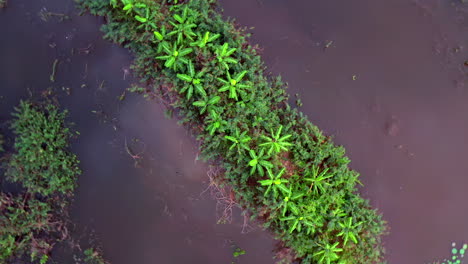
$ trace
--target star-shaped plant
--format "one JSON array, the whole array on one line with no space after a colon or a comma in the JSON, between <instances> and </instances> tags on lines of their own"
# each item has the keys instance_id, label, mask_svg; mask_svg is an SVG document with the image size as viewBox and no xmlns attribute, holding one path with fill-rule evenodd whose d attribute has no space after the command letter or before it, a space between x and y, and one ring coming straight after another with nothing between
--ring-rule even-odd
<instances>
[{"instance_id":1,"label":"star-shaped plant","mask_svg":"<svg viewBox=\"0 0 468 264\"><path fill-rule=\"evenodd\" d=\"M211 114L208 116L207 120L208 126L207 124L206 130L208 130L210 134L210 135L214 135L215 131L217 131L217 130L221 132L224 131L224 127L229 123L221 118L221 117L216 111L212 110L208 112Z\"/></svg>"},{"instance_id":2,"label":"star-shaped plant","mask_svg":"<svg viewBox=\"0 0 468 264\"><path fill-rule=\"evenodd\" d=\"M245 82L244 83L240 83L245 75L248 71L246 70L241 72L234 76L234 78L232 78L228 70L226 73L227 77L227 81L221 78L217 78L219 81L223 83L223 86L217 91L222 92L229 91L229 98L236 99L234 100L238 101L238 97L237 94L243 92L243 89L246 89L251 88L251 85Z\"/></svg>"},{"instance_id":3,"label":"star-shaped plant","mask_svg":"<svg viewBox=\"0 0 468 264\"><path fill-rule=\"evenodd\" d=\"M268 148L268 155L270 155L274 151L278 153L282 150L287 151L287 147L294 145L288 142L287 143L287 139L291 137L293 135L286 135L282 137L280 137L283 126L281 124L276 134L272 129L271 132L271 137L266 136L262 135L261 136L266 142L259 145L259 146Z\"/></svg>"},{"instance_id":4,"label":"star-shaped plant","mask_svg":"<svg viewBox=\"0 0 468 264\"><path fill-rule=\"evenodd\" d=\"M362 221L353 225L352 222L352 217L349 217L348 219L341 223L339 223L340 228L341 226L341 231L338 235L338 236L342 236L344 239L344 244L345 246L350 238L356 245L358 243L357 238L357 227L361 225L363 223Z\"/></svg>"},{"instance_id":5,"label":"star-shaped plant","mask_svg":"<svg viewBox=\"0 0 468 264\"><path fill-rule=\"evenodd\" d=\"M273 190L273 192L275 199L278 195L280 191L281 192L286 195L288 194L289 190L284 184L289 182L289 181L281 178L285 171L285 168L281 169L281 170L276 176L271 172L270 168L267 168L269 179L265 180L262 180L258 181L261 185L262 186L268 186L264 193L264 196L267 196L270 191Z\"/></svg>"},{"instance_id":6,"label":"star-shaped plant","mask_svg":"<svg viewBox=\"0 0 468 264\"><path fill-rule=\"evenodd\" d=\"M312 255L317 258L319 264L325 264L323 263L329 264L339 259L339 257L337 253L343 251L343 249L342 248L338 248L339 242L337 242L332 245L328 244L328 243L324 245L317 243L317 245L322 249Z\"/></svg>"},{"instance_id":7,"label":"star-shaped plant","mask_svg":"<svg viewBox=\"0 0 468 264\"><path fill-rule=\"evenodd\" d=\"M182 16L176 14L172 17L177 21L175 22L171 21L170 24L174 26L174 29L168 34L169 36L176 35L177 35L177 42L179 45L182 41L184 36L191 41L193 41L193 36L196 36L192 29L196 27L197 27L197 25L193 23L192 24L193 20L192 14L189 14L189 10L188 6L185 6L182 13Z\"/></svg>"},{"instance_id":8,"label":"star-shaped plant","mask_svg":"<svg viewBox=\"0 0 468 264\"><path fill-rule=\"evenodd\" d=\"M296 205L295 201L303 197L304 195L304 193L300 193L294 194L292 192L292 186L291 186L287 195L285 195L285 196L282 203L281 202L282 212L282 216L284 217L288 211L295 215L299 215L299 209Z\"/></svg>"},{"instance_id":9,"label":"star-shaped plant","mask_svg":"<svg viewBox=\"0 0 468 264\"><path fill-rule=\"evenodd\" d=\"M203 37L200 33L196 34L198 35L198 40L194 42L191 43L190 46L197 46L200 48L204 48L208 43L213 41L217 39L222 35L218 34L211 34L211 33L207 31Z\"/></svg>"},{"instance_id":10,"label":"star-shaped plant","mask_svg":"<svg viewBox=\"0 0 468 264\"><path fill-rule=\"evenodd\" d=\"M309 191L313 190L313 193L318 194L319 192L324 193L325 191L325 187L329 185L331 185L325 180L334 176L334 173L328 173L329 169L330 168L326 168L321 172L319 174L319 167L317 166L313 166L311 170L306 173L306 176L309 176L309 178L304 178L305 182L306 181L312 182L310 186Z\"/></svg>"},{"instance_id":11,"label":"star-shaped plant","mask_svg":"<svg viewBox=\"0 0 468 264\"><path fill-rule=\"evenodd\" d=\"M253 175L257 170L260 175L260 176L264 176L264 169L271 168L269 169L273 168L273 164L272 163L268 161L269 156L264 155L264 151L263 149L259 152L258 156L254 150L250 150L249 153L251 159L249 162L249 166L251 166L250 175Z\"/></svg>"},{"instance_id":12,"label":"star-shaped plant","mask_svg":"<svg viewBox=\"0 0 468 264\"><path fill-rule=\"evenodd\" d=\"M287 232L291 233L296 230L299 232L301 232L303 228L306 228L306 232L307 234L311 234L315 233L315 227L313 223L314 219L311 215L303 214L299 214L297 215L293 215L288 217L280 218L281 221L293 221L292 224Z\"/></svg>"},{"instance_id":13,"label":"star-shaped plant","mask_svg":"<svg viewBox=\"0 0 468 264\"><path fill-rule=\"evenodd\" d=\"M231 57L230 57L236 50L236 48L233 48L229 49L229 43L225 43L221 46L219 46L215 48L215 52L218 63L227 70L229 70L229 65L227 64L237 64L238 62L237 60Z\"/></svg>"},{"instance_id":14,"label":"star-shaped plant","mask_svg":"<svg viewBox=\"0 0 468 264\"><path fill-rule=\"evenodd\" d=\"M189 61L185 56L191 53L194 50L191 48L177 47L177 43L171 48L170 44L169 44L165 42L161 44L163 50L167 55L155 57L159 59L165 60L165 67L170 68L171 68L175 71L179 70L178 69L182 70L184 65L188 65Z\"/></svg>"},{"instance_id":15,"label":"star-shaped plant","mask_svg":"<svg viewBox=\"0 0 468 264\"><path fill-rule=\"evenodd\" d=\"M224 138L232 142L233 142L229 149L230 150L232 150L236 146L239 153L242 149L250 150L248 143L251 139L251 137L247 135L247 131L245 131L241 133L240 132L238 128L237 127L233 136L224 136Z\"/></svg>"},{"instance_id":16,"label":"star-shaped plant","mask_svg":"<svg viewBox=\"0 0 468 264\"><path fill-rule=\"evenodd\" d=\"M210 98L209 98L206 96L204 96L202 100L196 101L192 104L195 106L200 107L200 114L203 114L207 109L210 110L214 105L220 101L221 97L219 96L214 96Z\"/></svg>"},{"instance_id":17,"label":"star-shaped plant","mask_svg":"<svg viewBox=\"0 0 468 264\"><path fill-rule=\"evenodd\" d=\"M186 92L187 99L191 98L193 93L195 92L199 94L203 97L207 96L206 92L203 87L203 80L202 78L204 74L203 70L197 73L195 71L193 63L190 61L188 61L188 65L187 67L188 71L188 75L186 74L177 74L177 77L182 80L186 82L185 86L179 91L182 93Z\"/></svg>"}]
</instances>

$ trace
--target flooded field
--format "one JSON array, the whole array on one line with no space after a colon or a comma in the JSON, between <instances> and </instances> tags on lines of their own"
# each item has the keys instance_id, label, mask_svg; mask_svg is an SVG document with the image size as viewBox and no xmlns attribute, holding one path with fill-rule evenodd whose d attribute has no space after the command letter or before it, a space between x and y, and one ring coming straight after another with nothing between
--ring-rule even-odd
<instances>
[{"instance_id":1,"label":"flooded field","mask_svg":"<svg viewBox=\"0 0 468 264\"><path fill-rule=\"evenodd\" d=\"M303 105L300 109L317 125L347 149L352 168L360 172L365 187L360 190L383 214L392 229L385 239L388 262L398 264L427 263L437 258L448 257L451 241L468 241L468 191L468 163L464 161L468 155L468 67L463 65L468 58L468 7L456 1L372 1L368 0L346 1L220 0L226 16L235 17L241 25L254 27L252 41L264 48L263 57L271 71L288 82L293 106L298 92ZM82 225L94 229L103 246L104 254L111 263L229 263L234 260L232 253L236 245L248 253L238 259L238 263L272 263L273 239L254 225L247 226L238 209L234 211L232 224L217 224L221 212L207 190L209 166L197 160L197 146L185 129L165 117L162 105L125 92L132 82L130 68L132 57L127 51L102 39L99 29L104 20L87 15L79 17L72 1L48 0L10 0L8 8L0 12L0 56L0 120L4 129L10 113L20 99L51 92L58 95L61 105L70 111L70 118L82 135L73 143L73 151L78 154L83 172L73 211L73 218ZM58 59L54 75L53 63Z\"/></svg>"}]
</instances>

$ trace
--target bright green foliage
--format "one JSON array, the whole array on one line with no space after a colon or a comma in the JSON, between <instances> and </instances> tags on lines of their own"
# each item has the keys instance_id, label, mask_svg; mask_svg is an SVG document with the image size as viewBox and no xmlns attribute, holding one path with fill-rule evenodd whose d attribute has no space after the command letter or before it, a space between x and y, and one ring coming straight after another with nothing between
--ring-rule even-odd
<instances>
[{"instance_id":1,"label":"bright green foliage","mask_svg":"<svg viewBox=\"0 0 468 264\"><path fill-rule=\"evenodd\" d=\"M266 180L262 180L258 181L261 185L262 186L268 186L264 192L264 196L267 196L271 189L272 191L273 189L274 198L278 197L279 192L283 192L284 196L289 194L289 189L283 184L288 183L288 180L281 178L285 171L285 168L281 169L279 173L275 176L269 168L267 168L267 172L269 177L270 178Z\"/></svg>"},{"instance_id":2,"label":"bright green foliage","mask_svg":"<svg viewBox=\"0 0 468 264\"><path fill-rule=\"evenodd\" d=\"M175 71L179 70L183 70L183 66L188 64L190 60L185 57L193 51L193 49L191 48L184 48L183 46L177 47L177 44L175 44L171 47L170 45L165 42L162 43L162 48L163 50L167 55L155 57L158 59L166 60L164 65L165 67L173 69Z\"/></svg>"},{"instance_id":3,"label":"bright green foliage","mask_svg":"<svg viewBox=\"0 0 468 264\"><path fill-rule=\"evenodd\" d=\"M247 135L247 131L240 133L240 130L237 128L236 127L234 135L230 136L224 136L224 138L232 142L232 144L229 148L229 150L231 150L236 147L238 152L239 152L243 149L248 150L250 150L248 143L251 139L251 137Z\"/></svg>"},{"instance_id":4,"label":"bright green foliage","mask_svg":"<svg viewBox=\"0 0 468 264\"><path fill-rule=\"evenodd\" d=\"M286 141L288 139L293 135L286 135L280 138L283 127L281 124L278 130L275 134L272 129L271 132L271 137L266 136L262 135L260 136L267 142L260 144L261 147L265 147L268 148L268 155L270 155L274 151L277 153L281 152L281 150L288 151L287 147L294 145Z\"/></svg>"},{"instance_id":5,"label":"bright green foliage","mask_svg":"<svg viewBox=\"0 0 468 264\"><path fill-rule=\"evenodd\" d=\"M321 250L320 250L312 255L317 258L319 264L320 264L324 263L329 264L339 259L338 253L342 251L343 251L343 249L338 247L339 243L340 242L337 242L332 245L328 244L322 245L319 244Z\"/></svg>"},{"instance_id":6,"label":"bright green foliage","mask_svg":"<svg viewBox=\"0 0 468 264\"><path fill-rule=\"evenodd\" d=\"M292 193L292 186L291 186L288 193L285 196L281 205L282 209L282 216L285 217L286 213L290 212L295 215L299 215L301 210L297 207L296 202L306 194L302 193L298 193L296 194Z\"/></svg>"},{"instance_id":7,"label":"bright green foliage","mask_svg":"<svg viewBox=\"0 0 468 264\"><path fill-rule=\"evenodd\" d=\"M264 150L262 148L257 156L255 150L250 150L249 153L251 159L249 162L249 166L251 166L250 175L252 175L256 172L258 172L260 176L264 177L264 170L273 168L273 164L267 160L270 158L268 156L264 154Z\"/></svg>"},{"instance_id":8,"label":"bright green foliage","mask_svg":"<svg viewBox=\"0 0 468 264\"><path fill-rule=\"evenodd\" d=\"M8 180L20 183L32 192L36 192L45 196L55 193L67 194L74 189L77 175L81 173L78 167L78 161L75 155L67 151L68 142L72 135L64 122L67 112L59 112L57 107L49 104L43 108L26 101L22 101L13 116L16 117L12 125L13 132L17 135L14 145L16 152L11 157L5 174Z\"/></svg>"},{"instance_id":9,"label":"bright green foliage","mask_svg":"<svg viewBox=\"0 0 468 264\"><path fill-rule=\"evenodd\" d=\"M204 48L208 43L212 42L217 39L222 35L218 34L212 34L208 31L203 35L202 36L199 32L198 35L198 40L194 42L191 43L190 46L196 46L200 48Z\"/></svg>"},{"instance_id":10,"label":"bright green foliage","mask_svg":"<svg viewBox=\"0 0 468 264\"><path fill-rule=\"evenodd\" d=\"M315 194L319 194L319 190L322 194L325 192L326 185L327 186L331 185L326 180L334 176L330 173L326 173L330 170L326 168L319 173L319 167L315 166L310 170L310 171L305 174L308 178L304 178L305 181L311 182L309 190L310 191L312 190Z\"/></svg>"},{"instance_id":11,"label":"bright green foliage","mask_svg":"<svg viewBox=\"0 0 468 264\"><path fill-rule=\"evenodd\" d=\"M212 136L217 131L222 132L224 131L224 127L228 124L227 121L223 120L219 114L216 111L212 110L208 112L210 113L210 114L207 119L207 125L206 130L210 132L208 133Z\"/></svg>"},{"instance_id":12,"label":"bright green foliage","mask_svg":"<svg viewBox=\"0 0 468 264\"><path fill-rule=\"evenodd\" d=\"M161 27L160 31L153 31L154 39L154 43L157 43L157 46L156 53L159 54L162 52L163 48L164 45L168 45L170 44L166 41L168 37L166 35L166 27L164 26L162 27ZM166 44L163 44L164 43Z\"/></svg>"},{"instance_id":13,"label":"bright green foliage","mask_svg":"<svg viewBox=\"0 0 468 264\"><path fill-rule=\"evenodd\" d=\"M230 48L229 50L229 43L225 43L221 46L219 46L215 48L215 52L218 63L222 66L227 70L229 70L229 63L232 64L237 64L239 60L233 59L235 58L229 57L238 49L234 48Z\"/></svg>"},{"instance_id":14,"label":"bright green foliage","mask_svg":"<svg viewBox=\"0 0 468 264\"><path fill-rule=\"evenodd\" d=\"M203 114L207 109L211 111L215 104L216 104L220 101L221 97L217 96L210 97L212 98L205 97L201 100L194 102L193 105L199 107L200 109L200 114Z\"/></svg>"},{"instance_id":15,"label":"bright green foliage","mask_svg":"<svg viewBox=\"0 0 468 264\"><path fill-rule=\"evenodd\" d=\"M313 222L314 220L312 215L306 214L298 214L300 215L295 215L287 217L281 218L279 219L282 221L291 221L292 225L290 226L289 233L292 233L295 229L296 231L301 232L304 225L307 234L311 234L315 233L315 226Z\"/></svg>"},{"instance_id":16,"label":"bright green foliage","mask_svg":"<svg viewBox=\"0 0 468 264\"><path fill-rule=\"evenodd\" d=\"M222 92L229 91L229 98L235 99L237 102L239 99L237 95L238 93L244 96L245 98L245 93L244 89L248 89L251 88L251 85L247 83L240 83L245 75L248 71L246 70L239 73L232 78L228 70L226 73L227 80L220 78L216 78L224 85L217 91Z\"/></svg>"},{"instance_id":17,"label":"bright green foliage","mask_svg":"<svg viewBox=\"0 0 468 264\"><path fill-rule=\"evenodd\" d=\"M177 37L177 43L182 43L184 37L191 41L194 41L193 37L197 35L194 33L193 28L197 27L197 25L193 23L194 17L197 14L194 14L193 10L189 9L186 5L183 10L182 15L176 14L172 17L177 21L175 22L170 22L171 25L173 25L174 29L168 34L169 36L174 35L178 36Z\"/></svg>"},{"instance_id":18,"label":"bright green foliage","mask_svg":"<svg viewBox=\"0 0 468 264\"><path fill-rule=\"evenodd\" d=\"M362 222L357 223L353 225L353 221L352 217L349 217L346 221L342 223L340 222L339 224L341 231L338 235L338 236L342 236L344 239L344 244L345 246L350 238L356 245L358 243L357 236L357 227L358 227L363 224L362 223Z\"/></svg>"},{"instance_id":19,"label":"bright green foliage","mask_svg":"<svg viewBox=\"0 0 468 264\"><path fill-rule=\"evenodd\" d=\"M286 259L296 259L302 263L318 263L322 257L322 263L333 262L352 264L367 264L382 263L383 251L381 236L387 228L382 218L357 191L358 178L359 174L348 167L349 160L345 155L344 148L337 146L302 114L288 104L288 96L281 78L270 75L257 52L257 48L250 45L245 31L234 26L233 21L225 21L216 9L216 0L191 0L179 5L169 5L163 0L145 1L152 13L158 14L154 22L160 29L159 34L139 30L140 23L120 9L120 5L115 8L98 0L76 0L94 14L106 16L108 24L103 27L106 37L132 50L136 57L132 70L141 78L144 95L162 99L171 111L178 113L181 123L190 128L199 141L202 158L223 169L224 173L216 176L215 180L221 184L230 187L236 196L236 200L244 210L249 211L252 218L261 221L291 253ZM155 41L159 45L163 42L170 47L164 59L175 62L174 47L194 47L185 57L186 63L180 61L180 67L158 67L154 59L154 52L158 53ZM189 61L204 72L202 86L207 96L202 95L194 90L191 99L178 93L196 77L190 74L188 65ZM341 231L340 223L344 225L350 216L355 223L363 223L356 227L356 236L358 243L344 243L344 235L338 236ZM209 100L217 96L216 105L208 105ZM259 171L267 169L267 175L261 176ZM163 34L163 26L171 33ZM329 243L329 251L324 251ZM219 37L210 39L219 33ZM355 241L348 235L348 240ZM251 176L257 174L262 178Z\"/></svg>"},{"instance_id":20,"label":"bright green foliage","mask_svg":"<svg viewBox=\"0 0 468 264\"><path fill-rule=\"evenodd\" d=\"M207 95L205 90L203 87L203 80L202 78L204 74L203 70L197 73L196 73L192 62L190 60L188 63L188 74L177 74L177 77L187 83L185 85L180 92L182 93L186 92L187 99L191 98L194 91L200 94L201 96L206 97Z\"/></svg>"}]
</instances>

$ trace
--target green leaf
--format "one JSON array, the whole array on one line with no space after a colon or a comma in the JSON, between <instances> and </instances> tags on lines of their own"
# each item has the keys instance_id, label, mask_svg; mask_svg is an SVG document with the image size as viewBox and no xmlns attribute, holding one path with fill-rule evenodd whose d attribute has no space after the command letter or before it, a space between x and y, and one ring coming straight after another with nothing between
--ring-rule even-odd
<instances>
[{"instance_id":1,"label":"green leaf","mask_svg":"<svg viewBox=\"0 0 468 264\"><path fill-rule=\"evenodd\" d=\"M208 103L209 104L213 105L219 102L221 98L220 96L215 96L209 100Z\"/></svg>"},{"instance_id":2,"label":"green leaf","mask_svg":"<svg viewBox=\"0 0 468 264\"><path fill-rule=\"evenodd\" d=\"M160 33L156 31L152 32L154 33L155 38L161 41L164 39L163 35Z\"/></svg>"},{"instance_id":3,"label":"green leaf","mask_svg":"<svg viewBox=\"0 0 468 264\"><path fill-rule=\"evenodd\" d=\"M124 11L130 10L133 6L133 4L129 3L130 4L126 4L123 8Z\"/></svg>"},{"instance_id":4,"label":"green leaf","mask_svg":"<svg viewBox=\"0 0 468 264\"><path fill-rule=\"evenodd\" d=\"M138 15L135 15L135 19L140 22L143 23L147 22L147 19Z\"/></svg>"},{"instance_id":5,"label":"green leaf","mask_svg":"<svg viewBox=\"0 0 468 264\"><path fill-rule=\"evenodd\" d=\"M188 83L192 82L192 77L189 76L185 74L177 74L177 77L182 80L186 82L190 82Z\"/></svg>"},{"instance_id":6,"label":"green leaf","mask_svg":"<svg viewBox=\"0 0 468 264\"><path fill-rule=\"evenodd\" d=\"M202 107L206 106L206 103L203 101L195 101L197 102L193 102L193 105L198 107Z\"/></svg>"}]
</instances>

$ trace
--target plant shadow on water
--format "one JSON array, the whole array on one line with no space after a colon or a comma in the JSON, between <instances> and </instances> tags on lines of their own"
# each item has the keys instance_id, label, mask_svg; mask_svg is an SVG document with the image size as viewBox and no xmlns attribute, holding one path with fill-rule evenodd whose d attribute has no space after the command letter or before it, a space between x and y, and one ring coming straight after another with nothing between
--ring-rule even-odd
<instances>
[{"instance_id":1,"label":"plant shadow on water","mask_svg":"<svg viewBox=\"0 0 468 264\"><path fill-rule=\"evenodd\" d=\"M468 218L467 163L463 161L467 155L468 113L468 67L462 65L468 57L467 46L468 8L455 1L410 1L406 0L388 1L306 1L245 1L220 0L226 16L235 17L240 25L254 26L252 41L264 48L262 56L275 74L281 74L289 84L289 94L299 93L304 106L300 108L312 121L327 133L335 135L335 143L344 145L351 160L351 167L361 173L364 186L363 193L383 214L390 226L390 235L384 237L389 264L426 263L448 256L451 241L467 241L468 229L465 223Z\"/></svg>"},{"instance_id":2,"label":"plant shadow on water","mask_svg":"<svg viewBox=\"0 0 468 264\"><path fill-rule=\"evenodd\" d=\"M239 246L248 253L238 258L243 263L271 263L272 251L274 242L269 235L257 229L249 230L244 227L244 220L238 210L234 210L232 224L217 225L216 203L205 190L209 186L207 174L208 168L201 162L196 162L197 154L194 142L176 122L165 118L161 105L147 101L138 96L125 95L125 89L130 86L131 79L128 68L132 58L125 50L102 39L102 34L99 30L102 20L91 16L78 17L73 1L50 0L36 1L16 0L0 13L0 23L13 25L0 28L1 41L0 46L0 85L2 130L7 127L2 123L10 118L9 114L21 98L38 97L42 94L57 95L62 107L69 110L69 120L74 122L81 135L72 144L72 151L78 155L83 173L80 177L72 215L78 223L95 230L98 238L103 245L104 255L111 263L229 263L233 258L233 244ZM56 15L48 16L47 22L42 19L45 11ZM64 21L61 14L65 14L71 18ZM241 234L242 230L251 232Z\"/></svg>"}]
</instances>

